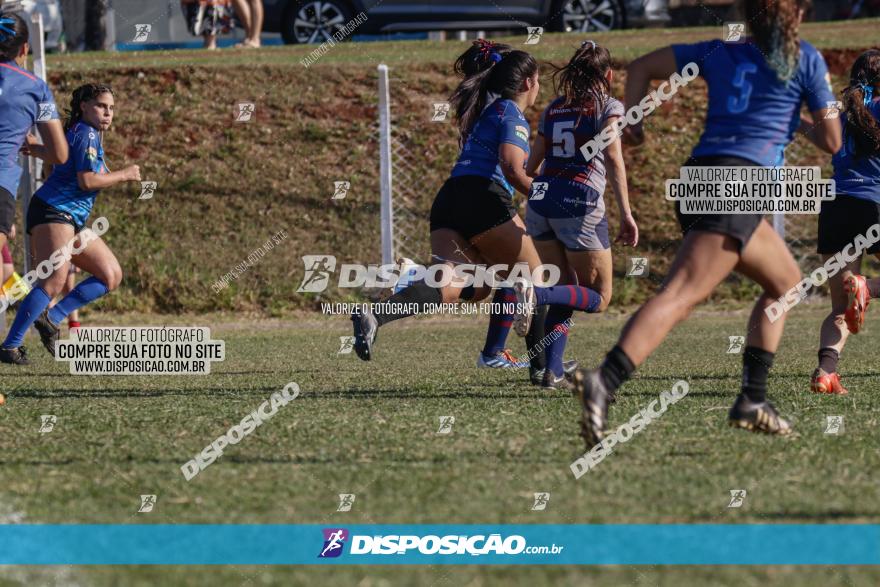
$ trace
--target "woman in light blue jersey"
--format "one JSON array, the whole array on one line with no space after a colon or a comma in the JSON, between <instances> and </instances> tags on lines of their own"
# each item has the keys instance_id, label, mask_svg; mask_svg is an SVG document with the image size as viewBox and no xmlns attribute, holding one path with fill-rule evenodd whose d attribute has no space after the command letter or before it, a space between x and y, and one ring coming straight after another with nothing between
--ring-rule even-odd
<instances>
[{"instance_id":1,"label":"woman in light blue jersey","mask_svg":"<svg viewBox=\"0 0 880 587\"><path fill-rule=\"evenodd\" d=\"M18 162L20 150L28 155L40 158L49 163L63 163L68 158L68 150L52 93L45 82L25 69L29 49L27 25L21 17L13 13L0 12L0 249L5 244L15 219L15 202L22 172ZM43 142L28 133L36 125Z\"/></svg>"},{"instance_id":2,"label":"woman in light blue jersey","mask_svg":"<svg viewBox=\"0 0 880 587\"><path fill-rule=\"evenodd\" d=\"M139 166L132 165L120 171L111 172L105 163L101 136L112 124L115 105L112 89L105 85L87 84L76 89L73 94L69 117L65 126L71 156L66 163L54 166L51 175L34 196L27 211L26 228L32 239L36 266L51 259L54 270L47 276L43 277L22 302L11 328L0 350L0 363L29 364L22 343L26 332L32 324L36 327L47 351L54 356L59 324L73 311L101 297L118 286L122 278L122 270L114 254L100 236L91 233L78 236L84 228L99 190L129 181L140 181ZM62 291L71 263L91 274L49 310L49 302ZM58 253L72 242L79 251L57 265Z\"/></svg>"},{"instance_id":3,"label":"woman in light blue jersey","mask_svg":"<svg viewBox=\"0 0 880 587\"><path fill-rule=\"evenodd\" d=\"M771 167L783 164L782 154L798 129L823 151L834 154L841 146L839 121L826 118L834 99L825 62L815 48L800 39L797 32L808 4L807 0L745 0L745 18L752 36L732 42L718 40L662 48L629 64L625 95L627 107L642 109L650 80L667 79L681 71L693 74L695 66L708 85L709 102L704 131L685 166L718 168ZM767 378L783 332L785 313L771 321L768 312L775 302L798 283L801 272L784 242L760 213L722 213L685 210L685 202L675 207L684 238L660 291L637 311L625 326L617 345L609 352L599 370L576 372L576 385L581 404L581 432L589 450L604 439L608 404L614 400L615 392L663 341L668 334L734 270L753 280L764 290L753 308L748 324L744 351L742 386L728 417L730 426L771 434L787 435L792 427L766 398ZM640 120L624 129L624 138L637 145L644 140ZM806 102L811 118L801 118L801 108Z\"/></svg>"}]
</instances>

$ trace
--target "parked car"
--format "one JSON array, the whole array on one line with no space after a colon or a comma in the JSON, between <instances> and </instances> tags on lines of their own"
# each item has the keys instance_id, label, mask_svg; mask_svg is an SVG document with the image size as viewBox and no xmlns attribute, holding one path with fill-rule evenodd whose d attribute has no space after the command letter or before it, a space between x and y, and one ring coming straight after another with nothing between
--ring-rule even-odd
<instances>
[{"instance_id":1,"label":"parked car","mask_svg":"<svg viewBox=\"0 0 880 587\"><path fill-rule=\"evenodd\" d=\"M522 28L529 26L542 26L549 31L585 32L610 30L641 24L646 21L668 19L665 9L667 0L589 0L432 0L420 2L413 0L312 0L264 0L265 14L264 31L280 32L287 43L319 43L326 40L345 25L356 13L365 12L368 19L356 29L358 34L451 30L484 30ZM651 5L659 5L659 10L652 10Z\"/></svg>"}]
</instances>

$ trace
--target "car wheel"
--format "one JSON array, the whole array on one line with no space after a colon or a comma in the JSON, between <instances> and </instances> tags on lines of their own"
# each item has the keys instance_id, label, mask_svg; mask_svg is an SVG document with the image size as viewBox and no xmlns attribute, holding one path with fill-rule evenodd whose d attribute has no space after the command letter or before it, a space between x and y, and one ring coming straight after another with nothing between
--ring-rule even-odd
<instances>
[{"instance_id":1,"label":"car wheel","mask_svg":"<svg viewBox=\"0 0 880 587\"><path fill-rule=\"evenodd\" d=\"M322 43L328 40L336 33L341 30L351 17L350 9L344 4L336 0L315 0L305 2L299 5L292 3L290 8L285 14L282 25L282 37L287 44L295 44Z\"/></svg>"},{"instance_id":2,"label":"car wheel","mask_svg":"<svg viewBox=\"0 0 880 587\"><path fill-rule=\"evenodd\" d=\"M596 31L604 31L623 28L624 20L621 7L617 0L572 0L564 2L555 20L555 29L562 32L575 32L582 33Z\"/></svg>"}]
</instances>

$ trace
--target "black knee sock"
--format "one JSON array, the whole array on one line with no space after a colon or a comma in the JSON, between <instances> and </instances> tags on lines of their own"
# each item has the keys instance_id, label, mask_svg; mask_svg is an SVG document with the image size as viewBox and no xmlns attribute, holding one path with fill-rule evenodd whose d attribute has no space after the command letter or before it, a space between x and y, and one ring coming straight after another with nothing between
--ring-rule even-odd
<instances>
[{"instance_id":1,"label":"black knee sock","mask_svg":"<svg viewBox=\"0 0 880 587\"><path fill-rule=\"evenodd\" d=\"M600 368L601 375L607 387L612 391L617 390L624 382L628 380L635 369L635 367L631 360L619 345L615 345L607 355Z\"/></svg>"},{"instance_id":2,"label":"black knee sock","mask_svg":"<svg viewBox=\"0 0 880 587\"><path fill-rule=\"evenodd\" d=\"M385 302L374 305L374 316L380 326L395 320L424 312L426 304L439 304L442 300L442 295L440 289L429 286L423 281L419 281L392 295ZM402 303L406 306L398 306Z\"/></svg>"},{"instance_id":3,"label":"black knee sock","mask_svg":"<svg viewBox=\"0 0 880 587\"><path fill-rule=\"evenodd\" d=\"M546 366L546 353L544 347L541 342L545 335L545 330L544 326L549 308L549 306L537 306L532 317L530 328L525 338L529 355L534 355L530 360L530 367L534 370L544 369Z\"/></svg>"},{"instance_id":4,"label":"black knee sock","mask_svg":"<svg viewBox=\"0 0 880 587\"><path fill-rule=\"evenodd\" d=\"M766 399L767 380L769 371L773 364L774 354L758 347L748 346L744 349L743 360L743 367L742 392L753 402L764 402Z\"/></svg>"},{"instance_id":5,"label":"black knee sock","mask_svg":"<svg viewBox=\"0 0 880 587\"><path fill-rule=\"evenodd\" d=\"M819 367L828 374L836 372L839 359L839 354L837 350L829 347L825 347L818 351Z\"/></svg>"}]
</instances>

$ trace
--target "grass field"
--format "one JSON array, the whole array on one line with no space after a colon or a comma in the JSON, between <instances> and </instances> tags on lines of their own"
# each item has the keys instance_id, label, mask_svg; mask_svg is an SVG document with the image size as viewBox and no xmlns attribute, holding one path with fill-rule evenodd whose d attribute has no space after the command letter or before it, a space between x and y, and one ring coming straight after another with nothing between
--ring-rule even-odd
<instances>
[{"instance_id":1,"label":"grass field","mask_svg":"<svg viewBox=\"0 0 880 587\"><path fill-rule=\"evenodd\" d=\"M874 355L880 334L874 327L851 341L840 369L852 393L846 398L815 396L808 391L822 306L796 309L771 377L770 392L780 409L795 421L795 438L769 438L728 429L725 414L738 388L741 356L727 353L727 336L741 334L747 317L743 312L700 314L675 332L626 387L610 418L613 425L624 421L680 378L690 382L690 395L577 482L567 468L579 452L576 400L527 385L524 373L477 370L474 365L486 321L422 319L392 325L380 333L375 361L365 365L353 355L337 355L339 337L350 333L345 317L284 322L214 324L212 336L226 341L227 359L205 377L74 377L31 342L37 363L27 368L0 368L8 403L0 410L0 506L5 520L38 523L693 523L878 522L880 515L876 434L880 405L876 391L880 378ZM413 569L357 568L304 570L230 567L205 569L113 568L11 569L7 580L49 579L62 571L72 583L114 585L160 580L163 584L313 584L332 572L333 584L483 585L490 582L622 585L750 585L775 580L798 585L876 584L880 577L877 569L623 569ZM184 480L179 466L290 380L302 386L301 396L189 483ZM617 338L623 316L582 317L575 322L569 355L590 366ZM844 434L824 434L826 415L844 416ZM550 491L550 506L544 512L530 512L534 492ZM748 495L741 509L727 509L730 489L747 489ZM137 514L141 493L158 495L154 512ZM456 416L452 435L437 435L439 416ZM337 513L338 493L355 493L353 510ZM39 433L42 414L58 416L53 432ZM146 323L144 317L127 317L125 324ZM522 341L509 341L518 352Z\"/></svg>"}]
</instances>

